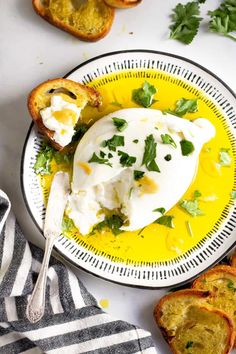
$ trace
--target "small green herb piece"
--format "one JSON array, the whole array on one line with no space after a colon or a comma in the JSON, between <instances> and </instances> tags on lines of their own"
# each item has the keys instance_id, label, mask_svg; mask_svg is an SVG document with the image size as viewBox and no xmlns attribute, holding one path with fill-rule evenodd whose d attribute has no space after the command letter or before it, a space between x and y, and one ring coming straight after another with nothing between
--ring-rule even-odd
<instances>
[{"instance_id":1,"label":"small green herb piece","mask_svg":"<svg viewBox=\"0 0 236 354\"><path fill-rule=\"evenodd\" d=\"M108 158L112 158L114 156L110 153L108 153Z\"/></svg>"},{"instance_id":2,"label":"small green herb piece","mask_svg":"<svg viewBox=\"0 0 236 354\"><path fill-rule=\"evenodd\" d=\"M236 292L236 288L233 281L230 280L227 285L227 287L233 291L235 293Z\"/></svg>"},{"instance_id":3,"label":"small green herb piece","mask_svg":"<svg viewBox=\"0 0 236 354\"><path fill-rule=\"evenodd\" d=\"M198 100L196 99L188 99L182 98L176 102L176 107L175 112L178 116L182 116L181 117L187 113L194 113L198 111Z\"/></svg>"},{"instance_id":4,"label":"small green herb piece","mask_svg":"<svg viewBox=\"0 0 236 354\"><path fill-rule=\"evenodd\" d=\"M145 81L142 88L136 89L133 90L132 95L132 99L138 104L146 108L150 107L155 101L154 102L153 98L157 91L155 87L146 81Z\"/></svg>"},{"instance_id":5,"label":"small green herb piece","mask_svg":"<svg viewBox=\"0 0 236 354\"><path fill-rule=\"evenodd\" d=\"M123 108L123 105L120 103L116 101L114 101L109 104L117 107L122 108Z\"/></svg>"},{"instance_id":6,"label":"small green herb piece","mask_svg":"<svg viewBox=\"0 0 236 354\"><path fill-rule=\"evenodd\" d=\"M132 186L129 191L129 200L131 197L132 193L134 189Z\"/></svg>"},{"instance_id":7,"label":"small green herb piece","mask_svg":"<svg viewBox=\"0 0 236 354\"><path fill-rule=\"evenodd\" d=\"M137 139L133 140L133 143L137 144L139 141L140 140Z\"/></svg>"},{"instance_id":8,"label":"small green herb piece","mask_svg":"<svg viewBox=\"0 0 236 354\"><path fill-rule=\"evenodd\" d=\"M155 223L166 226L170 228L174 228L173 219L175 217L168 215L164 215L162 216L156 220L155 219Z\"/></svg>"},{"instance_id":9,"label":"small green herb piece","mask_svg":"<svg viewBox=\"0 0 236 354\"><path fill-rule=\"evenodd\" d=\"M183 156L187 156L191 154L195 149L193 143L190 141L183 139L185 140L181 140L180 142L182 154Z\"/></svg>"},{"instance_id":10,"label":"small green herb piece","mask_svg":"<svg viewBox=\"0 0 236 354\"><path fill-rule=\"evenodd\" d=\"M185 348L188 349L193 347L193 341L188 341L186 344Z\"/></svg>"},{"instance_id":11,"label":"small green herb piece","mask_svg":"<svg viewBox=\"0 0 236 354\"><path fill-rule=\"evenodd\" d=\"M125 145L124 140L124 136L116 135L114 135L111 139L103 141L102 144L103 147L109 147L107 148L111 151L116 151L116 148L119 146L123 146Z\"/></svg>"},{"instance_id":12,"label":"small green herb piece","mask_svg":"<svg viewBox=\"0 0 236 354\"><path fill-rule=\"evenodd\" d=\"M91 158L88 162L92 162L100 164L104 164L109 166L112 167L111 162L110 164L108 159L101 158L96 155L96 153L93 153L92 157Z\"/></svg>"},{"instance_id":13,"label":"small green herb piece","mask_svg":"<svg viewBox=\"0 0 236 354\"><path fill-rule=\"evenodd\" d=\"M198 0L199 3L202 4L206 2L206 0Z\"/></svg>"},{"instance_id":14,"label":"small green herb piece","mask_svg":"<svg viewBox=\"0 0 236 354\"><path fill-rule=\"evenodd\" d=\"M127 128L128 124L126 120L119 118L113 117L112 119L114 123L115 127L116 125L117 130L121 132Z\"/></svg>"},{"instance_id":15,"label":"small green herb piece","mask_svg":"<svg viewBox=\"0 0 236 354\"><path fill-rule=\"evenodd\" d=\"M74 225L73 220L69 218L64 216L62 222L62 233L65 234L69 232L73 229Z\"/></svg>"},{"instance_id":16,"label":"small green herb piece","mask_svg":"<svg viewBox=\"0 0 236 354\"><path fill-rule=\"evenodd\" d=\"M152 211L155 212L159 212L163 215L166 211L165 208L161 207L159 208L157 208Z\"/></svg>"},{"instance_id":17,"label":"small green herb piece","mask_svg":"<svg viewBox=\"0 0 236 354\"><path fill-rule=\"evenodd\" d=\"M164 158L166 161L170 161L172 158L171 154L167 154Z\"/></svg>"},{"instance_id":18,"label":"small green herb piece","mask_svg":"<svg viewBox=\"0 0 236 354\"><path fill-rule=\"evenodd\" d=\"M236 41L236 37L231 34L232 32L236 31L236 4L235 0L226 0L221 3L220 7L213 11L209 11L208 14L211 18L209 26L210 31L213 32L217 33L233 40Z\"/></svg>"},{"instance_id":19,"label":"small green herb piece","mask_svg":"<svg viewBox=\"0 0 236 354\"><path fill-rule=\"evenodd\" d=\"M73 155L71 154L66 154L62 152L58 151L55 151L54 149L54 154L53 156L55 160L58 165L61 164L69 164L71 162Z\"/></svg>"},{"instance_id":20,"label":"small green herb piece","mask_svg":"<svg viewBox=\"0 0 236 354\"><path fill-rule=\"evenodd\" d=\"M103 151L100 151L100 155L103 159L106 155Z\"/></svg>"},{"instance_id":21,"label":"small green herb piece","mask_svg":"<svg viewBox=\"0 0 236 354\"><path fill-rule=\"evenodd\" d=\"M195 190L193 195L194 197L194 199L196 199L202 196L201 192L199 190Z\"/></svg>"},{"instance_id":22,"label":"small green herb piece","mask_svg":"<svg viewBox=\"0 0 236 354\"><path fill-rule=\"evenodd\" d=\"M230 194L231 198L235 200L236 198L236 191L233 190L233 192L232 190Z\"/></svg>"},{"instance_id":23,"label":"small green herb piece","mask_svg":"<svg viewBox=\"0 0 236 354\"><path fill-rule=\"evenodd\" d=\"M221 148L219 154L219 161L221 166L223 166L227 167L231 165L231 155L230 157L229 150L231 149Z\"/></svg>"},{"instance_id":24,"label":"small green herb piece","mask_svg":"<svg viewBox=\"0 0 236 354\"><path fill-rule=\"evenodd\" d=\"M45 144L43 144L43 145L37 156L36 161L33 167L36 174L44 175L48 175L51 174L50 162L52 161L54 155L54 151L55 151L52 147Z\"/></svg>"},{"instance_id":25,"label":"small green herb piece","mask_svg":"<svg viewBox=\"0 0 236 354\"><path fill-rule=\"evenodd\" d=\"M181 207L191 215L195 217L195 216L204 215L204 213L199 209L198 200L196 199L192 200L182 200L179 204Z\"/></svg>"},{"instance_id":26,"label":"small green herb piece","mask_svg":"<svg viewBox=\"0 0 236 354\"><path fill-rule=\"evenodd\" d=\"M122 151L119 150L118 153L119 156L121 156L120 159L120 163L122 166L123 167L131 167L136 161L136 157L132 156L130 156L126 153Z\"/></svg>"},{"instance_id":27,"label":"small green herb piece","mask_svg":"<svg viewBox=\"0 0 236 354\"><path fill-rule=\"evenodd\" d=\"M123 221L121 217L117 215L114 214L114 215L108 217L107 215L104 220L105 221L103 221L99 223L94 227L93 231L96 231L100 232L105 228L107 228L111 230L114 235L117 235L123 232L124 231L119 228L123 225Z\"/></svg>"},{"instance_id":28,"label":"small green herb piece","mask_svg":"<svg viewBox=\"0 0 236 354\"><path fill-rule=\"evenodd\" d=\"M138 181L139 180L144 176L145 172L137 170L134 170L134 180Z\"/></svg>"},{"instance_id":29,"label":"small green herb piece","mask_svg":"<svg viewBox=\"0 0 236 354\"><path fill-rule=\"evenodd\" d=\"M148 136L147 137L145 140L145 148L142 163L142 165L145 165L148 170L151 171L160 172L160 170L158 166L155 161L156 155L156 149L157 143L155 143L153 135L152 134Z\"/></svg>"},{"instance_id":30,"label":"small green herb piece","mask_svg":"<svg viewBox=\"0 0 236 354\"><path fill-rule=\"evenodd\" d=\"M193 236L193 234L191 226L190 221L186 221L186 226L189 233L192 238Z\"/></svg>"},{"instance_id":31,"label":"small green herb piece","mask_svg":"<svg viewBox=\"0 0 236 354\"><path fill-rule=\"evenodd\" d=\"M175 142L172 137L168 134L161 134L161 137L163 144L168 144L174 147L175 148L177 148L177 146Z\"/></svg>"},{"instance_id":32,"label":"small green herb piece","mask_svg":"<svg viewBox=\"0 0 236 354\"><path fill-rule=\"evenodd\" d=\"M72 142L74 142L79 141L82 137L87 131L89 128L90 127L86 124L84 123L80 123L75 126L75 132L72 138Z\"/></svg>"},{"instance_id":33,"label":"small green herb piece","mask_svg":"<svg viewBox=\"0 0 236 354\"><path fill-rule=\"evenodd\" d=\"M190 44L197 33L199 28L200 22L203 18L199 17L200 12L199 5L197 2L193 1L194 2L189 2L185 5L179 3L173 10L172 19L173 23L170 27L171 32L169 38L178 40L183 43Z\"/></svg>"}]
</instances>

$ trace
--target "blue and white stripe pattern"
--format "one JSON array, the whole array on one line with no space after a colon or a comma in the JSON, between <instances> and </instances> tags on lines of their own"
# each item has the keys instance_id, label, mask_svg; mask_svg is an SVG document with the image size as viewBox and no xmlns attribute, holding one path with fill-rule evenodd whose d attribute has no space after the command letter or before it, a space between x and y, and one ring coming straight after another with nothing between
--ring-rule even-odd
<instances>
[{"instance_id":1,"label":"blue and white stripe pattern","mask_svg":"<svg viewBox=\"0 0 236 354\"><path fill-rule=\"evenodd\" d=\"M150 334L142 329L123 321L114 319L100 309L96 301L74 274L61 263L54 258L51 259L47 282L45 315L37 324L30 324L25 315L28 299L38 274L43 256L42 250L27 242L11 210L11 204L6 194L0 190L0 317L0 354L7 354L23 353L32 354L46 353L55 354L78 354L82 353L95 354L130 354L134 353L151 354L156 353Z\"/></svg>"}]
</instances>

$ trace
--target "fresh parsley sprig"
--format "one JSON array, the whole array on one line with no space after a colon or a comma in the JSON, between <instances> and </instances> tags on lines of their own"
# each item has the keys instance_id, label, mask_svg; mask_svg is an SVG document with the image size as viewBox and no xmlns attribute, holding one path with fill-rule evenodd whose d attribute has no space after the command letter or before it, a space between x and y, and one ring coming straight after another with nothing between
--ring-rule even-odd
<instances>
[{"instance_id":1,"label":"fresh parsley sprig","mask_svg":"<svg viewBox=\"0 0 236 354\"><path fill-rule=\"evenodd\" d=\"M151 171L160 172L160 170L155 160L156 156L156 149L157 143L156 143L152 134L151 134L145 138L145 146L143 158L142 163L142 165L145 165L148 170Z\"/></svg>"},{"instance_id":2,"label":"fresh parsley sprig","mask_svg":"<svg viewBox=\"0 0 236 354\"><path fill-rule=\"evenodd\" d=\"M217 33L233 40L236 41L236 37L231 34L232 32L236 31L236 0L226 0L221 3L220 7L213 11L209 11L208 14L209 15L211 19L209 24L209 28L211 32Z\"/></svg>"},{"instance_id":3,"label":"fresh parsley sprig","mask_svg":"<svg viewBox=\"0 0 236 354\"><path fill-rule=\"evenodd\" d=\"M170 38L178 40L183 43L190 44L197 33L199 28L200 23L202 19L199 15L200 13L199 3L195 1L189 2L185 5L179 3L173 10L172 19L172 23L170 27L171 32L170 33Z\"/></svg>"},{"instance_id":4,"label":"fresh parsley sprig","mask_svg":"<svg viewBox=\"0 0 236 354\"><path fill-rule=\"evenodd\" d=\"M120 118L114 117L112 119L114 124L117 129L117 130L121 132L127 128L128 124L126 120Z\"/></svg>"},{"instance_id":5,"label":"fresh parsley sprig","mask_svg":"<svg viewBox=\"0 0 236 354\"><path fill-rule=\"evenodd\" d=\"M146 81L145 81L142 88L134 89L132 93L132 99L138 104L146 108L150 107L154 102L156 102L153 98L157 91L155 87Z\"/></svg>"},{"instance_id":6,"label":"fresh parsley sprig","mask_svg":"<svg viewBox=\"0 0 236 354\"><path fill-rule=\"evenodd\" d=\"M168 109L164 110L163 113L168 113L181 117L188 113L194 113L198 111L198 99L192 99L180 98L176 103L176 107L174 110Z\"/></svg>"},{"instance_id":7,"label":"fresh parsley sprig","mask_svg":"<svg viewBox=\"0 0 236 354\"><path fill-rule=\"evenodd\" d=\"M93 153L93 154L89 161L87 162L91 163L92 162L100 164L104 164L109 166L112 167L112 165L109 161L109 160L105 158L101 158L96 155L96 153Z\"/></svg>"}]
</instances>

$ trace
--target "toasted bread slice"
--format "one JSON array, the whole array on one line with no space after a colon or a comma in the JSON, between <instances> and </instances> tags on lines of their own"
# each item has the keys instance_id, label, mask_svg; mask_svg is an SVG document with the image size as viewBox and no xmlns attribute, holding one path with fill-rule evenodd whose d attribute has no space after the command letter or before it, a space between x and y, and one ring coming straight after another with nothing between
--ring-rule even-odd
<instances>
[{"instance_id":1,"label":"toasted bread slice","mask_svg":"<svg viewBox=\"0 0 236 354\"><path fill-rule=\"evenodd\" d=\"M236 251L235 249L230 259L230 263L232 267L236 268Z\"/></svg>"},{"instance_id":2,"label":"toasted bread slice","mask_svg":"<svg viewBox=\"0 0 236 354\"><path fill-rule=\"evenodd\" d=\"M88 104L97 107L101 105L101 97L99 92L92 88L78 83L71 80L60 78L56 78L58 79L49 80L41 84L32 90L28 98L28 109L30 113L32 118L38 127L41 132L49 139L54 148L61 151L64 147L57 143L54 138L54 131L47 128L44 124L41 115L41 110L45 108L50 106L51 102L51 97L57 95L62 95L64 99L70 103L74 103L77 107L82 109Z\"/></svg>"},{"instance_id":3,"label":"toasted bread slice","mask_svg":"<svg viewBox=\"0 0 236 354\"><path fill-rule=\"evenodd\" d=\"M118 8L129 8L134 7L141 3L143 1L141 0L104 0L107 4L113 7Z\"/></svg>"},{"instance_id":4,"label":"toasted bread slice","mask_svg":"<svg viewBox=\"0 0 236 354\"><path fill-rule=\"evenodd\" d=\"M102 0L32 0L33 6L37 14L53 25L61 29L70 33L81 40L88 41L96 41L104 37L109 31L112 25L115 13L113 8L108 5Z\"/></svg>"},{"instance_id":5,"label":"toasted bread slice","mask_svg":"<svg viewBox=\"0 0 236 354\"><path fill-rule=\"evenodd\" d=\"M220 265L211 269L205 273L195 280L193 284L193 288L206 291L211 291L213 295L206 300L208 304L224 311L231 317L234 323L236 329L236 268L231 267L226 265Z\"/></svg>"},{"instance_id":6,"label":"toasted bread slice","mask_svg":"<svg viewBox=\"0 0 236 354\"><path fill-rule=\"evenodd\" d=\"M165 338L169 344L173 353L178 354L226 354L230 352L234 342L234 329L232 321L229 316L220 310L207 308L205 305L206 300L210 297L210 293L206 291L200 291L193 289L185 289L167 295L162 298L157 305L154 311L154 316Z\"/></svg>"}]
</instances>

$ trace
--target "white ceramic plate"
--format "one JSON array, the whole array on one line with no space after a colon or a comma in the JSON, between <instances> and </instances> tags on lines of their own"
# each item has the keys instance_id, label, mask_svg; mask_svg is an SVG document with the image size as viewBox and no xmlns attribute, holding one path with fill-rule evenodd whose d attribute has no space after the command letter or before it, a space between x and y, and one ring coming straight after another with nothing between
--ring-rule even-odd
<instances>
[{"instance_id":1,"label":"white ceramic plate","mask_svg":"<svg viewBox=\"0 0 236 354\"><path fill-rule=\"evenodd\" d=\"M224 208L224 221L218 222L216 228L196 246L171 261L159 262L137 262L137 264L115 260L110 257L105 257L101 253L92 251L75 242L60 235L55 245L56 250L74 265L102 278L122 284L132 286L150 288L160 288L180 285L191 280L209 267L218 262L224 257L235 244L235 236L236 214L233 200ZM189 60L172 54L143 50L132 50L105 54L90 60L73 69L66 77L84 84L88 84L94 79L103 77L112 73L119 73L124 70L135 71L139 70L143 72L150 69L163 73L169 74L174 78L181 80L201 91L207 98L217 106L224 116L227 122L227 128L231 139L235 144L236 110L236 98L234 94L226 84L212 73L203 67ZM39 179L35 174L33 168L37 154L40 148L43 138L32 123L26 138L22 157L21 174L22 191L29 213L37 227L42 231L45 213L42 191L39 183ZM232 154L236 153L233 148Z\"/></svg>"}]
</instances>

